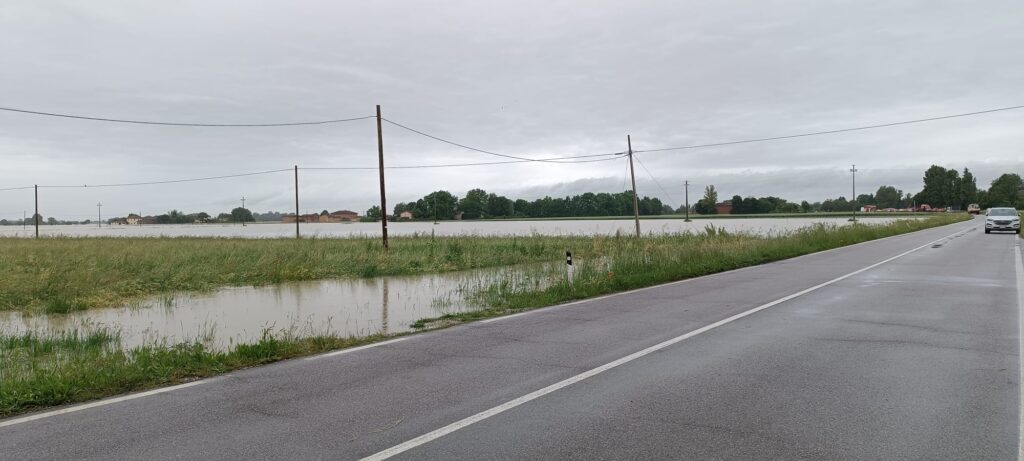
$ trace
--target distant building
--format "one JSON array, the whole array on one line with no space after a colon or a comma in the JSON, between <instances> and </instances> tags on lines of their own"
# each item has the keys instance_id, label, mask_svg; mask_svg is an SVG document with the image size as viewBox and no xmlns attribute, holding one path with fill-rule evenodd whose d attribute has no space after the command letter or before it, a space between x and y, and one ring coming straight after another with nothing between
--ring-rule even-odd
<instances>
[{"instance_id":1,"label":"distant building","mask_svg":"<svg viewBox=\"0 0 1024 461\"><path fill-rule=\"evenodd\" d=\"M347 210L340 210L332 213L320 214L316 213L296 216L295 214L288 214L282 215L282 223L293 223L297 220L301 223L331 223L352 222L360 220L358 213Z\"/></svg>"},{"instance_id":2,"label":"distant building","mask_svg":"<svg viewBox=\"0 0 1024 461\"><path fill-rule=\"evenodd\" d=\"M125 224L130 225L137 225L142 224L143 218L140 216L136 214L129 214L125 220Z\"/></svg>"},{"instance_id":3,"label":"distant building","mask_svg":"<svg viewBox=\"0 0 1024 461\"><path fill-rule=\"evenodd\" d=\"M723 202L715 204L716 214L723 215L731 214L731 211L733 206L731 200L728 200Z\"/></svg>"},{"instance_id":4,"label":"distant building","mask_svg":"<svg viewBox=\"0 0 1024 461\"><path fill-rule=\"evenodd\" d=\"M873 205L865 205L861 207L861 211L864 212L874 212L878 210L877 206Z\"/></svg>"},{"instance_id":5,"label":"distant building","mask_svg":"<svg viewBox=\"0 0 1024 461\"><path fill-rule=\"evenodd\" d=\"M411 211L402 211L399 215L399 219L408 220L409 220L413 219L413 215Z\"/></svg>"},{"instance_id":6,"label":"distant building","mask_svg":"<svg viewBox=\"0 0 1024 461\"><path fill-rule=\"evenodd\" d=\"M463 218L464 213L463 211L459 211L455 213L454 218L456 220L462 220Z\"/></svg>"}]
</instances>

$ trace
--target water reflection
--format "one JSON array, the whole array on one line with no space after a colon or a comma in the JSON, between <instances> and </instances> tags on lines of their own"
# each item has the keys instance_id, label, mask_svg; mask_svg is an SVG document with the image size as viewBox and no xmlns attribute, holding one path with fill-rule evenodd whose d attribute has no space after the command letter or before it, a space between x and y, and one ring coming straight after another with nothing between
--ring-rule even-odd
<instances>
[{"instance_id":1,"label":"water reflection","mask_svg":"<svg viewBox=\"0 0 1024 461\"><path fill-rule=\"evenodd\" d=\"M415 320L474 309L461 295L460 287L481 285L500 275L503 270L481 270L436 275L291 283L265 287L230 288L207 294L186 294L156 298L134 306L86 311L63 315L32 315L15 312L0 312L0 331L11 333L100 327L120 329L125 348L158 341L165 341L170 344L198 339L213 347L224 349L234 344L257 341L265 329L302 336L328 333L343 336L363 336L378 333L388 334L408 331Z\"/></svg>"}]
</instances>

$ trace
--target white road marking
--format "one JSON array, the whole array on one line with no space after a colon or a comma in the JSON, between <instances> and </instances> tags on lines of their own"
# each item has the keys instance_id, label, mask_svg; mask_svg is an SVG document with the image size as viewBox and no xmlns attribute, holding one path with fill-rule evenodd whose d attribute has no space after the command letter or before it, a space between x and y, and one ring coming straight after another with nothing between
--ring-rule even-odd
<instances>
[{"instance_id":1,"label":"white road marking","mask_svg":"<svg viewBox=\"0 0 1024 461\"><path fill-rule=\"evenodd\" d=\"M621 296L649 290L711 278L732 275L738 272L751 270L771 264L776 263L797 260L804 258L857 247L863 245L880 242L885 240L915 234L911 233L900 234L838 247L767 263L743 267L696 277L613 293L596 297L589 298L528 310L523 312L481 320L476 323L485 324L510 319L540 312L549 312L554 308L564 307ZM971 220L966 222L972 225L961 232L965 234L975 229ZM935 241L936 242L959 235L961 231Z\"/></svg>"},{"instance_id":2,"label":"white road marking","mask_svg":"<svg viewBox=\"0 0 1024 461\"><path fill-rule=\"evenodd\" d=\"M4 421L0 421L0 428L6 427L51 417L80 411L88 409L160 394L195 386L209 382L218 378L211 378L213 379L200 380L158 389L117 397L69 407L57 410L39 413L19 418L12 419Z\"/></svg>"},{"instance_id":3,"label":"white road marking","mask_svg":"<svg viewBox=\"0 0 1024 461\"><path fill-rule=\"evenodd\" d=\"M0 422L0 428L21 424L46 418L80 411L88 409L132 400L191 387L219 379L219 377L215 377L152 390L111 398L51 411L44 412ZM395 339L328 353L305 358L305 360L314 360L354 352L361 350L393 343L409 339L408 337L401 337Z\"/></svg>"},{"instance_id":4,"label":"white road marking","mask_svg":"<svg viewBox=\"0 0 1024 461\"><path fill-rule=\"evenodd\" d=\"M748 310L644 349L543 388L445 426L379 452L363 459L363 461L377 461L384 460L437 439L466 427L554 392L619 366L625 364L693 337L761 311L862 273L959 234L968 231L960 230L955 233L909 250L863 268Z\"/></svg>"},{"instance_id":5,"label":"white road marking","mask_svg":"<svg viewBox=\"0 0 1024 461\"><path fill-rule=\"evenodd\" d=\"M1021 245L1021 239L1018 237L1014 248L1015 260L1015 269L1017 282L1019 324L1019 363L1020 375L1018 383L1020 393L1019 410L1018 460L1024 461L1024 259L1021 255L1021 251L1024 251L1024 246Z\"/></svg>"},{"instance_id":6,"label":"white road marking","mask_svg":"<svg viewBox=\"0 0 1024 461\"><path fill-rule=\"evenodd\" d=\"M370 344L336 351L318 355L305 358L306 361L317 360L323 358L346 354L358 351L380 346L391 344L409 339L408 337L401 337L394 339Z\"/></svg>"},{"instance_id":7,"label":"white road marking","mask_svg":"<svg viewBox=\"0 0 1024 461\"><path fill-rule=\"evenodd\" d=\"M51 417L72 413L88 409L132 400L186 388L214 381L221 377L215 377L207 379L191 382L143 392L121 396L73 406L61 409L38 413L32 415L0 421L0 428L6 427L29 422ZM728 322L753 313L764 308L766 308L805 293L805 291L777 301L753 310L740 314L720 323L710 325L690 333L684 337L676 338L677 342L716 327ZM305 360L313 360L354 352L361 350L393 343L409 339L409 337L401 337L392 340L380 342L354 348L346 349L319 355L305 358ZM643 288L626 292L617 293L595 298L586 299L562 305L562 306L575 304L607 298L644 290L647 290L657 288L661 286L687 282L696 279L689 279L661 285ZM933 242L901 254L889 259L863 269L857 272L849 274L838 279L826 283L826 284L833 283L863 271L892 260L919 249L932 244ZM812 254L820 254L826 252L832 251L873 242L877 242L888 238L899 237L897 236L891 236L882 239L878 239L838 248L828 250ZM524 315L529 313L538 312L535 310L498 318L485 320L484 322L492 321ZM712 274L706 277L718 276L739 271L751 269L757 266L753 266L715 274ZM539 397L539 395L527 400L519 403L510 407L501 410L494 414L499 413L508 409ZM389 456L408 450L411 446L400 451L396 451ZM808 290L812 291L825 285L820 285ZM1024 427L1024 415L1022 415L1022 427ZM941 239L934 241L937 242L950 237L948 236ZM385 459L383 458L375 458L371 457L366 459ZM1021 285L1020 277L1018 277L1018 284ZM445 434L442 434L432 438L437 438ZM553 389L547 393L549 393L558 389ZM603 369L593 375L605 370ZM1022 376L1024 376L1024 371L1022 371ZM471 422L461 427L473 423ZM663 343L666 347L668 344ZM453 430L445 433L453 432ZM1024 449L1022 449L1022 453L1024 453ZM909 235L907 234L899 234L902 235ZM617 363L616 366L622 363ZM425 441L420 443L427 443ZM396 446L391 449L397 448Z\"/></svg>"}]
</instances>

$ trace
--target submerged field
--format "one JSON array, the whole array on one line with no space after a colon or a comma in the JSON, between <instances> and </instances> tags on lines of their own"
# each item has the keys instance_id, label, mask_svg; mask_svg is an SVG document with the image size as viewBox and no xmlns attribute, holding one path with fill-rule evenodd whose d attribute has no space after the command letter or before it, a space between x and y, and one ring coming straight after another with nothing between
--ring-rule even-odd
<instances>
[{"instance_id":1,"label":"submerged field","mask_svg":"<svg viewBox=\"0 0 1024 461\"><path fill-rule=\"evenodd\" d=\"M96 238L49 237L36 240L0 236L0 310L55 313L121 305L150 296L176 292L205 291L232 286L256 286L286 282L393 275L414 275L562 260L565 249L572 249L579 257L591 259L615 254L655 251L686 252L705 244L706 231L698 233L657 234L638 240L624 236L435 237L422 235L393 237L390 252L384 253L376 238L245 239L241 238L128 238L118 237ZM863 233L891 232L883 229L910 229L955 220L957 216L938 216L921 223L902 221L894 227L886 225L856 226ZM730 242L754 243L771 239L764 235L730 235ZM833 243L810 241L800 236L805 253ZM723 265L744 264L729 257ZM725 243L720 238L714 245Z\"/></svg>"},{"instance_id":2,"label":"submerged field","mask_svg":"<svg viewBox=\"0 0 1024 461\"><path fill-rule=\"evenodd\" d=\"M571 248L578 263L573 282L567 281L563 265L526 265L524 270L510 270L507 278L480 285L464 287L465 295L476 301L479 310L418 322L420 327L445 325L748 266L970 219L964 215L944 215L922 220L905 220L884 225L816 226L778 236L732 234L708 228L705 233L652 236L639 239L628 237L438 238L422 237L394 239L391 252L384 254L375 240L109 239L82 239L0 240L4 250L0 255L0 294L5 310L55 310L96 307L161 292L334 277L362 277L389 274L411 274L562 260L565 248ZM199 378L249 366L375 341L385 336L349 338L326 335L301 337L268 330L254 344L238 344L226 351L212 350L199 341L181 344L156 343L124 350L117 331L104 330L6 334L0 326L0 416Z\"/></svg>"}]
</instances>

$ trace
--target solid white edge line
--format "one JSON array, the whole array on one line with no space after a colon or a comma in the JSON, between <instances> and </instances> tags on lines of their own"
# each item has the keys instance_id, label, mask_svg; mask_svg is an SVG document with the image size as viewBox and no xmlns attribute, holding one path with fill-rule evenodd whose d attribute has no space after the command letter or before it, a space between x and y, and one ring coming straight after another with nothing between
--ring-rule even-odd
<instances>
[{"instance_id":1,"label":"solid white edge line","mask_svg":"<svg viewBox=\"0 0 1024 461\"><path fill-rule=\"evenodd\" d=\"M1024 245L1021 245L1021 239L1018 237L1014 247L1016 280L1018 299L1018 308L1019 322L1018 326L1019 346L1019 368L1020 374L1018 383L1019 391L1019 402L1018 409L1019 413L1018 440L1018 460L1024 461L1024 259L1021 254L1024 249Z\"/></svg>"},{"instance_id":2,"label":"solid white edge line","mask_svg":"<svg viewBox=\"0 0 1024 461\"><path fill-rule=\"evenodd\" d=\"M0 421L0 428L6 427L93 408L169 392L202 384L219 379L219 377L205 379L133 394L126 395L44 412L7 420ZM355 352L361 350L394 343L408 339L410 337L401 337L395 339L337 351L305 358L304 360L312 360ZM617 296L639 291L651 289L661 286L687 282L698 278L693 278L645 288L607 295L600 297L581 300L561 305L565 306ZM810 254L814 255L901 236L910 234L892 236ZM519 316L539 311L537 310L530 311L482 321L486 322ZM757 266L752 266L709 275L704 277L723 275ZM1022 415L1022 427L1024 427L1024 415Z\"/></svg>"},{"instance_id":3,"label":"solid white edge line","mask_svg":"<svg viewBox=\"0 0 1024 461\"><path fill-rule=\"evenodd\" d=\"M485 324L514 318L540 312L547 312L553 308L564 307L626 295L673 285L686 283L709 278L730 275L742 271L750 270L776 263L791 261L857 247L899 237L908 236L920 231L900 234L819 251L771 262L738 268L660 284L589 298L529 310L513 314L481 320L475 323ZM966 223L971 224L962 231L967 232L973 229L973 220L950 224L953 225Z\"/></svg>"},{"instance_id":4,"label":"solid white edge line","mask_svg":"<svg viewBox=\"0 0 1024 461\"><path fill-rule=\"evenodd\" d=\"M132 400L195 386L219 379L219 377L210 378L132 394L90 402L56 410L48 411L8 420L0 421L0 428L21 424L42 419L76 412L84 410ZM379 346L395 343L409 339L408 337L401 337L395 339L337 351L305 358L304 360L312 360L344 354Z\"/></svg>"},{"instance_id":5,"label":"solid white edge line","mask_svg":"<svg viewBox=\"0 0 1024 461\"><path fill-rule=\"evenodd\" d=\"M200 380L128 395L106 399L56 410L49 411L4 421L0 421L0 428L6 427L51 417L80 411L88 409L112 404L141 398L182 389L210 382L218 378L212 378L210 379Z\"/></svg>"},{"instance_id":6,"label":"solid white edge line","mask_svg":"<svg viewBox=\"0 0 1024 461\"><path fill-rule=\"evenodd\" d=\"M959 230L957 232L917 247L855 271L726 318L605 364L517 398L394 446L362 459L364 461L381 461L437 439L471 425L536 399L657 351L685 340L803 295L862 273L954 236L965 231Z\"/></svg>"},{"instance_id":7,"label":"solid white edge line","mask_svg":"<svg viewBox=\"0 0 1024 461\"><path fill-rule=\"evenodd\" d=\"M331 352L304 358L305 361L309 361L346 354L380 346L382 346L399 342L409 339L409 337L400 337L394 339L365 345Z\"/></svg>"}]
</instances>

